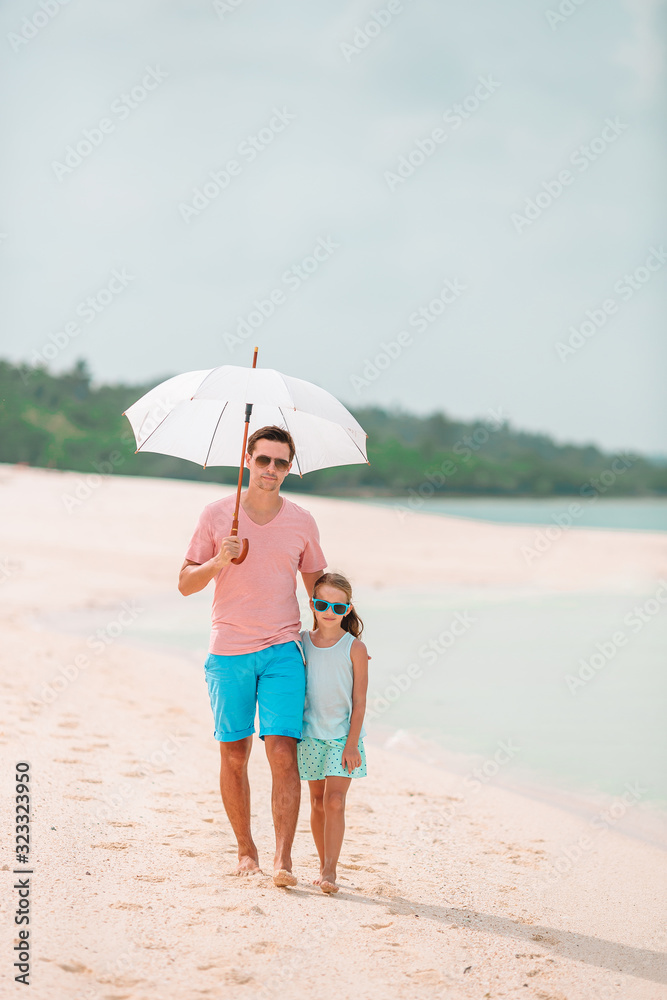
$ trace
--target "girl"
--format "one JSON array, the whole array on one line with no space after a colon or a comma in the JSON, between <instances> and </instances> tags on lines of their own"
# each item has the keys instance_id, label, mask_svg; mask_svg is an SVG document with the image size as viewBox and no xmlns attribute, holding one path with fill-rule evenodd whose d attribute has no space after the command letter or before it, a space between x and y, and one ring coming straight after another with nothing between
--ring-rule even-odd
<instances>
[{"instance_id":1,"label":"girl","mask_svg":"<svg viewBox=\"0 0 667 1000\"><path fill-rule=\"evenodd\" d=\"M313 881L326 893L337 893L336 868L343 840L345 825L344 812L346 796L351 779L366 776L365 752L361 738L365 735L363 724L366 702L368 656L365 644L359 640L364 625L353 607L351 585L344 576L326 572L316 580L310 602L314 617L313 631L301 633L306 661L306 690L302 736L297 752L300 778L309 782L311 805L311 828L320 860L320 876Z\"/></svg>"}]
</instances>

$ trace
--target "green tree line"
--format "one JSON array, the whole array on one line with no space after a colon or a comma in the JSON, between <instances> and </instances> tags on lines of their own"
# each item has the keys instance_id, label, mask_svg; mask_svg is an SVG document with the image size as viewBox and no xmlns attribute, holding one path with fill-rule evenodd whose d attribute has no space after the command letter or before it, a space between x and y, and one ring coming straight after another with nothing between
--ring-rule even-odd
<instances>
[{"instance_id":1,"label":"green tree line","mask_svg":"<svg viewBox=\"0 0 667 1000\"><path fill-rule=\"evenodd\" d=\"M406 495L416 491L423 495L469 495L530 496L577 495L587 486L609 496L654 496L667 494L667 467L636 454L622 456L603 452L593 445L556 444L548 435L526 433L515 429L498 413L474 422L455 421L440 411L424 417L377 407L350 408L368 434L369 465L344 466L289 478L289 490L343 496ZM70 470L234 483L237 475L232 468L202 468L181 459L149 453L135 454L135 440L123 411L156 383L137 385L94 385L84 361L77 361L70 371L55 375L44 368L0 362L0 462Z\"/></svg>"}]
</instances>

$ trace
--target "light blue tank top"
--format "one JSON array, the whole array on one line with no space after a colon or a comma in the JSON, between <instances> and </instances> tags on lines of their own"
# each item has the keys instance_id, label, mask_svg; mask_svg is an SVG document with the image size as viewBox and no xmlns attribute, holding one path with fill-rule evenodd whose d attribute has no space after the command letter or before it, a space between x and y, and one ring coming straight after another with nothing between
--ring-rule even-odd
<instances>
[{"instance_id":1,"label":"light blue tank top","mask_svg":"<svg viewBox=\"0 0 667 1000\"><path fill-rule=\"evenodd\" d=\"M306 691L302 732L302 736L325 740L346 738L349 733L352 708L353 672L350 650L354 637L348 632L333 646L325 648L314 646L307 630L301 633L306 661ZM360 738L366 735L362 724Z\"/></svg>"}]
</instances>

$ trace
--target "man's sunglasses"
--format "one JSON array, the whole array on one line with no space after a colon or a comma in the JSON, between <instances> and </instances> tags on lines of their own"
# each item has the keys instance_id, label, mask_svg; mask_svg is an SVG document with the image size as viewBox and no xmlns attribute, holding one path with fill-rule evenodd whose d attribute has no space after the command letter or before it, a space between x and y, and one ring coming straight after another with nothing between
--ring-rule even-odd
<instances>
[{"instance_id":1,"label":"man's sunglasses","mask_svg":"<svg viewBox=\"0 0 667 1000\"><path fill-rule=\"evenodd\" d=\"M274 458L264 455L259 455L255 456L252 456L257 466L261 468L267 468L273 459L277 471L286 471L289 467L291 461L280 458Z\"/></svg>"},{"instance_id":2,"label":"man's sunglasses","mask_svg":"<svg viewBox=\"0 0 667 1000\"><path fill-rule=\"evenodd\" d=\"M346 614L351 606L351 604L337 603L328 602L323 600L314 598L313 601L314 608L319 612L323 612L330 608L336 616L341 616Z\"/></svg>"}]
</instances>

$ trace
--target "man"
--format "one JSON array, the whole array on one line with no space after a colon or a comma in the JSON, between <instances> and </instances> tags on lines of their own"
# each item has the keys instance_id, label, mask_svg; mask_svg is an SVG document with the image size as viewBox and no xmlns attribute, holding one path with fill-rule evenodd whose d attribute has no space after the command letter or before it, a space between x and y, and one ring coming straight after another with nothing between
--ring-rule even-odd
<instances>
[{"instance_id":1,"label":"man","mask_svg":"<svg viewBox=\"0 0 667 1000\"><path fill-rule=\"evenodd\" d=\"M272 773L272 809L276 840L273 881L280 886L296 885L290 855L301 801L296 749L301 733L305 688L305 667L299 642L300 620L295 586L299 569L308 595L326 565L315 520L308 512L280 495L280 488L292 465L296 447L290 434L278 426L266 426L250 435L245 461L249 471L249 486L240 498L239 537L229 536L236 496L232 495L207 506L201 516L179 575L179 591L185 596L200 591L215 578L211 639L205 672L221 755L220 784L222 800L238 844L238 874L260 872L258 855L250 827L250 795L247 766L253 740L255 712L259 705L260 732ZM244 562L236 565L230 561L241 553L241 538L249 539L249 552Z\"/></svg>"}]
</instances>

